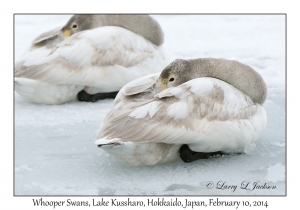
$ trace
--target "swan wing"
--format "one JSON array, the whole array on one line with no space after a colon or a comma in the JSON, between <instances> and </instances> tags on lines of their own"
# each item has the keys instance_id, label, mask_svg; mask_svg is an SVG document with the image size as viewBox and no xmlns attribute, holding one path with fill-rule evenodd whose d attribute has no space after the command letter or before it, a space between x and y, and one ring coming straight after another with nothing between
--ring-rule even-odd
<instances>
[{"instance_id":1,"label":"swan wing","mask_svg":"<svg viewBox=\"0 0 300 210\"><path fill-rule=\"evenodd\" d=\"M147 92L157 81L159 77L160 73L161 72L141 77L130 82L125 85L121 90L121 94L126 96L133 95L144 92Z\"/></svg>"},{"instance_id":2,"label":"swan wing","mask_svg":"<svg viewBox=\"0 0 300 210\"><path fill-rule=\"evenodd\" d=\"M37 44L47 40L49 39L53 39L59 35L60 34L63 27L61 26L48 31L41 34L32 41L33 44Z\"/></svg>"},{"instance_id":3,"label":"swan wing","mask_svg":"<svg viewBox=\"0 0 300 210\"><path fill-rule=\"evenodd\" d=\"M200 136L210 131L217 122L230 122L248 118L256 114L257 107L249 97L230 85L220 80L211 78L197 78L179 86L167 89L161 92L155 91L155 88L151 91L132 96L121 95L110 112L106 117L97 134L97 139L102 139L100 144L104 144L103 139L111 143L110 140L115 141L129 141L137 143L156 142L175 144L187 144L192 143Z\"/></svg>"},{"instance_id":4,"label":"swan wing","mask_svg":"<svg viewBox=\"0 0 300 210\"><path fill-rule=\"evenodd\" d=\"M148 67L149 63L142 62L150 60L154 63L155 59L162 57L157 47L142 37L134 33L123 28L107 26L91 30L87 30L73 35L59 44L51 52L51 53L42 59L34 59L34 56L19 66L15 75L17 77L23 77L44 82L56 84L72 84L92 86L97 87L103 83L113 83L119 81L130 81L138 77L150 73L143 69L149 69L151 73L159 71ZM140 65L135 71L130 71L130 68Z\"/></svg>"},{"instance_id":5,"label":"swan wing","mask_svg":"<svg viewBox=\"0 0 300 210\"><path fill-rule=\"evenodd\" d=\"M43 33L37 37L32 41L32 45L30 46L16 63L15 66L15 72L18 72L18 75L21 71L25 71L27 68L27 66L30 66L34 64L48 56L51 53L53 46L58 44L62 41L64 40L64 39L61 34L61 29L64 27L60 26L62 27L57 27L49 31Z\"/></svg>"}]
</instances>

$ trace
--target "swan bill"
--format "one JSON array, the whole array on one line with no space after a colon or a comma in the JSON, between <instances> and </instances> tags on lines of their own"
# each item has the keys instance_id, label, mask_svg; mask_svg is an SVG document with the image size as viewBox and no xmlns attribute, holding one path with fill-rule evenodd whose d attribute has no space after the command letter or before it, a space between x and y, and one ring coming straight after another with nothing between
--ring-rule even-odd
<instances>
[{"instance_id":1,"label":"swan bill","mask_svg":"<svg viewBox=\"0 0 300 210\"><path fill-rule=\"evenodd\" d=\"M64 30L63 34L64 34L65 37L70 37L71 35L71 30Z\"/></svg>"}]
</instances>

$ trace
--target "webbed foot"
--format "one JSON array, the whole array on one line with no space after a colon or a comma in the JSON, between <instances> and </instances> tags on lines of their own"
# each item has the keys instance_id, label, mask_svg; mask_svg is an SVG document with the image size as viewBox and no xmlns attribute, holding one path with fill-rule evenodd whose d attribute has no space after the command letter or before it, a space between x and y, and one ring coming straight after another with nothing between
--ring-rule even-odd
<instances>
[{"instance_id":1,"label":"webbed foot","mask_svg":"<svg viewBox=\"0 0 300 210\"><path fill-rule=\"evenodd\" d=\"M186 145L181 146L180 150L179 151L180 157L183 161L187 163L192 162L199 159L207 159L212 156L219 154L222 155L226 153L218 152L208 152L210 153L196 152L192 151L188 146L188 145L184 144Z\"/></svg>"}]
</instances>

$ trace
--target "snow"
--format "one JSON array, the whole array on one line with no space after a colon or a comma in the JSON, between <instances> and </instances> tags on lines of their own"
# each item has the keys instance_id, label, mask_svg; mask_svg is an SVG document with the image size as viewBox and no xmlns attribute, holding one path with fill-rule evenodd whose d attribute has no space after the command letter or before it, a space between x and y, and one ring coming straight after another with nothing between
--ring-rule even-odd
<instances>
[{"instance_id":1,"label":"snow","mask_svg":"<svg viewBox=\"0 0 300 210\"><path fill-rule=\"evenodd\" d=\"M102 121L109 110L113 100L105 100L94 103L74 102L61 105L48 105L29 103L15 92L15 137L14 141L15 151L15 195L241 195L285 195L285 167L286 161L285 122L286 118L285 105L285 15L152 15L160 23L165 33L165 39L164 48L171 61L177 58L185 59L207 57L234 59L251 66L262 75L268 86L268 97L264 105L268 118L267 127L256 143L245 148L245 154L237 154L213 157L207 160L201 160L188 164L179 161L153 166L130 167L122 165L112 159L103 151L97 148L94 143L96 133ZM15 15L15 60L18 60L34 38L45 31L64 24L71 15ZM258 189L250 190L239 188L245 180L250 187L256 182L262 185L276 186L276 189ZM236 190L228 189L217 189L220 184L237 186ZM213 182L215 186L211 189L207 188L207 182Z\"/></svg>"}]
</instances>

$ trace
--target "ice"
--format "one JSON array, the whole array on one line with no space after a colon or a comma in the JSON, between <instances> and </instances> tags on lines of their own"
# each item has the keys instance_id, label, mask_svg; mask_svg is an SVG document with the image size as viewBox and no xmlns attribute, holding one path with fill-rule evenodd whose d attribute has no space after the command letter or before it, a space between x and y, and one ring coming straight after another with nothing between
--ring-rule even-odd
<instances>
[{"instance_id":1,"label":"ice","mask_svg":"<svg viewBox=\"0 0 300 210\"><path fill-rule=\"evenodd\" d=\"M246 149L246 154L236 154L213 157L207 160L201 160L188 164L179 161L153 166L128 167L120 164L112 159L104 152L96 147L94 143L96 133L103 119L108 112L113 101L108 99L94 103L74 102L61 105L48 105L29 103L15 92L15 190L15 195L241 195L285 195L285 164L286 160L285 123L286 118L285 105L285 15L158 15L153 15L165 32L165 51L169 56L170 61L179 58L188 59L192 58L207 57L234 59L251 66L262 75L268 86L268 97L264 105L268 118L267 127L254 146L250 145ZM15 15L15 55L16 61L29 46L31 41L41 33L65 23L71 15L36 15L32 16ZM249 187L259 180L259 184L275 185L276 189L247 190L239 188L244 181L249 182ZM215 188L225 182L224 186L237 186L235 191ZM214 182L214 187L210 190L207 186L207 182Z\"/></svg>"},{"instance_id":2,"label":"ice","mask_svg":"<svg viewBox=\"0 0 300 210\"><path fill-rule=\"evenodd\" d=\"M254 143L253 143L246 145L246 146L244 150L244 152L248 155L250 155L254 153L255 152L256 144Z\"/></svg>"},{"instance_id":3,"label":"ice","mask_svg":"<svg viewBox=\"0 0 300 210\"><path fill-rule=\"evenodd\" d=\"M281 165L283 164L278 163L277 164L268 168L268 181L270 181L276 183L280 181L285 181L285 166Z\"/></svg>"}]
</instances>

